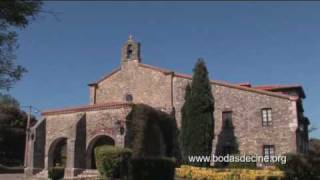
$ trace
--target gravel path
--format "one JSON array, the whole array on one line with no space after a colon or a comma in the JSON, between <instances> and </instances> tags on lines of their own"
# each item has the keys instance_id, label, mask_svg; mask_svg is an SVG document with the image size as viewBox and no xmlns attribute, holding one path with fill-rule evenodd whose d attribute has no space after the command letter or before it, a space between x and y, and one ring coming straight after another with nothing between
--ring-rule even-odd
<instances>
[{"instance_id":1,"label":"gravel path","mask_svg":"<svg viewBox=\"0 0 320 180\"><path fill-rule=\"evenodd\" d=\"M26 178L25 179L24 174L20 174L21 173L17 174L0 174L0 180L25 180Z\"/></svg>"}]
</instances>

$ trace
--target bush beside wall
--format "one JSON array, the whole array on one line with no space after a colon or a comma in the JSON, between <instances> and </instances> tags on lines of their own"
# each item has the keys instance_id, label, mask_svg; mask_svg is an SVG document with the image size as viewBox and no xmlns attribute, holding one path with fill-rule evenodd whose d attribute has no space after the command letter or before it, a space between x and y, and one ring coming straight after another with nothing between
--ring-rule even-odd
<instances>
[{"instance_id":1,"label":"bush beside wall","mask_svg":"<svg viewBox=\"0 0 320 180\"><path fill-rule=\"evenodd\" d=\"M131 112L127 115L126 126L127 128L125 138L125 146L132 149L133 155L131 155L135 158L158 157L175 157L176 159L180 159L180 151L178 143L178 130L176 122L172 115L166 113L155 109L150 106L143 104L135 104L132 108Z\"/></svg>"},{"instance_id":2,"label":"bush beside wall","mask_svg":"<svg viewBox=\"0 0 320 180\"><path fill-rule=\"evenodd\" d=\"M317 174L319 173L317 168L316 170L313 165L308 158L310 158L310 157L297 154L287 154L287 163L285 164L278 164L278 167L283 171L286 173L286 177L289 179L293 179L297 178L302 180L306 179L307 180L319 180L320 178Z\"/></svg>"},{"instance_id":3,"label":"bush beside wall","mask_svg":"<svg viewBox=\"0 0 320 180\"><path fill-rule=\"evenodd\" d=\"M129 169L128 164L129 166L129 160L131 156L131 150L124 148L123 148L107 145L103 146L98 146L95 150L96 166L99 172L102 176L106 178L109 177L114 178L118 178L126 176L128 176Z\"/></svg>"}]
</instances>

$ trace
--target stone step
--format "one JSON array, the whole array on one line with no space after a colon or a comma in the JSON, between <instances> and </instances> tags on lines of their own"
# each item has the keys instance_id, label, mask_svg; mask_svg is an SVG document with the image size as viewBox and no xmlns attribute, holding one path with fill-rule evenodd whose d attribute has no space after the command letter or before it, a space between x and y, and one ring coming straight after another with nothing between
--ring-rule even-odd
<instances>
[{"instance_id":1,"label":"stone step","mask_svg":"<svg viewBox=\"0 0 320 180\"><path fill-rule=\"evenodd\" d=\"M95 177L99 176L99 172L97 170L93 169L89 169L85 170L80 174L76 177Z\"/></svg>"},{"instance_id":2,"label":"stone step","mask_svg":"<svg viewBox=\"0 0 320 180\"><path fill-rule=\"evenodd\" d=\"M75 179L80 178L91 178L89 179L99 177L99 173L98 170L94 169L86 169L88 170L84 170L82 173L75 177ZM34 175L35 178L43 178L48 177L48 171L44 170L41 171Z\"/></svg>"},{"instance_id":3,"label":"stone step","mask_svg":"<svg viewBox=\"0 0 320 180\"><path fill-rule=\"evenodd\" d=\"M100 174L97 172L83 172L83 174Z\"/></svg>"},{"instance_id":4,"label":"stone step","mask_svg":"<svg viewBox=\"0 0 320 180\"><path fill-rule=\"evenodd\" d=\"M39 173L35 174L35 177L48 177L48 172L45 170L40 171Z\"/></svg>"}]
</instances>

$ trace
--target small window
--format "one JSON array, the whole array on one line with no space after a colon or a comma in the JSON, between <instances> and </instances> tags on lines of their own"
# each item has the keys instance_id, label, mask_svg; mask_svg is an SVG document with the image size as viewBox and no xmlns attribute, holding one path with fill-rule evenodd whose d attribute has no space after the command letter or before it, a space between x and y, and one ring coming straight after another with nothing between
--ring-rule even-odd
<instances>
[{"instance_id":1,"label":"small window","mask_svg":"<svg viewBox=\"0 0 320 180\"><path fill-rule=\"evenodd\" d=\"M262 109L262 125L265 126L271 126L272 124L272 109L270 108L266 108Z\"/></svg>"},{"instance_id":2,"label":"small window","mask_svg":"<svg viewBox=\"0 0 320 180\"><path fill-rule=\"evenodd\" d=\"M126 94L125 99L127 102L132 102L133 100L133 96L130 94Z\"/></svg>"},{"instance_id":3,"label":"small window","mask_svg":"<svg viewBox=\"0 0 320 180\"><path fill-rule=\"evenodd\" d=\"M273 156L275 156L275 146L273 145L264 145L263 148L263 156L265 156L269 157L269 159Z\"/></svg>"},{"instance_id":4,"label":"small window","mask_svg":"<svg viewBox=\"0 0 320 180\"><path fill-rule=\"evenodd\" d=\"M223 128L229 129L227 128L233 128L232 119L232 111L224 111L226 112L222 112L222 118Z\"/></svg>"}]
</instances>

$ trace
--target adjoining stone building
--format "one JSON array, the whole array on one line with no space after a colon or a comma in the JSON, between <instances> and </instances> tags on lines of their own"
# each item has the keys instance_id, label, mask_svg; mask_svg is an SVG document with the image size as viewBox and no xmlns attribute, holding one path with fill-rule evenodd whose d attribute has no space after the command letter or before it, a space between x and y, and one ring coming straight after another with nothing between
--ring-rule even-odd
<instances>
[{"instance_id":1,"label":"adjoining stone building","mask_svg":"<svg viewBox=\"0 0 320 180\"><path fill-rule=\"evenodd\" d=\"M140 50L140 44L129 38L122 48L121 55L121 66L101 79L89 85L90 95L90 104L85 106L46 111L42 112L43 119L31 128L31 133L28 143L26 160L27 164L25 171L26 175L47 176L49 168L56 166L65 166L65 178L79 176L88 173L88 169L95 169L93 154L94 147L101 144L110 144L123 147L126 115L130 112L132 103L143 103L166 112L174 114L179 128L181 123L181 108L184 102L185 86L191 82L191 76L155 67L141 63ZM272 85L268 86L252 86L248 83L240 84L233 84L214 80L210 82L215 100L214 120L215 119L213 146L213 152L217 151L217 143L225 121L231 121L234 126L234 134L237 139L240 154L275 155L290 153L306 153L308 146L308 120L304 115L302 102L305 97L303 88L299 86ZM226 139L220 151L227 151L230 145Z\"/></svg>"}]
</instances>

